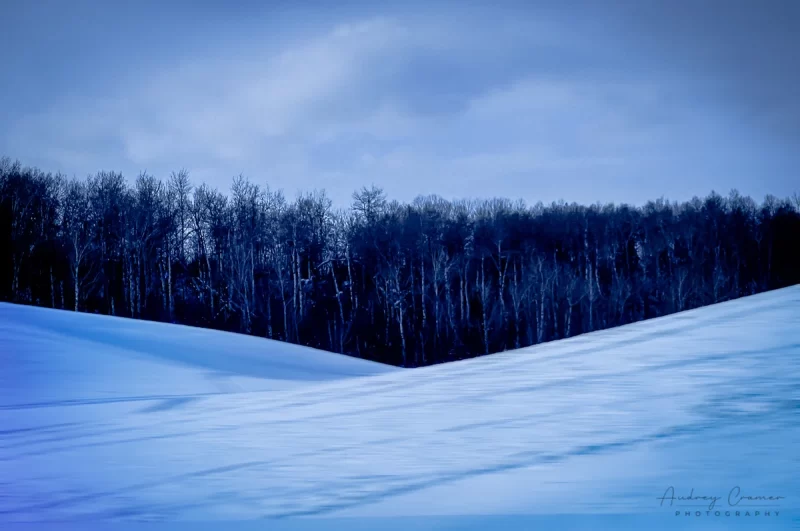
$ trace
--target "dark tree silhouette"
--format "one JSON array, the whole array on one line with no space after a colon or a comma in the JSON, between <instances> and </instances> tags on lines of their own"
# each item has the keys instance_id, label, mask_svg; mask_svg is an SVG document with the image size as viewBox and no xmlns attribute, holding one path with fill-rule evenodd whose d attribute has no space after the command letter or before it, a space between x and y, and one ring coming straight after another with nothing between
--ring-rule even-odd
<instances>
[{"instance_id":1,"label":"dark tree silhouette","mask_svg":"<svg viewBox=\"0 0 800 531\"><path fill-rule=\"evenodd\" d=\"M639 207L626 205L526 204L499 199L451 202L435 196L421 197L410 204L393 203L375 186L355 192L350 209L335 211L323 192L306 193L292 201L239 175L227 196L204 185L193 188L186 170L173 174L164 182L143 173L130 186L119 173L104 172L80 181L46 173L5 158L0 161L0 237L5 251L0 259L0 298L6 301L185 324L258 335L403 366L420 366L518 348L719 302L800 282L800 196L782 200L769 196L760 205L734 191L726 198L715 193L680 204L660 199Z\"/></svg>"}]
</instances>

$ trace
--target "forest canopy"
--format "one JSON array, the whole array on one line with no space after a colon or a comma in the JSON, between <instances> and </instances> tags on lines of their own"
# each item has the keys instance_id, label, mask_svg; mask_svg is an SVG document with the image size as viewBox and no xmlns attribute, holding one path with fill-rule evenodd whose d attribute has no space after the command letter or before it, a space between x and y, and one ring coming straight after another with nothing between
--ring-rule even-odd
<instances>
[{"instance_id":1,"label":"forest canopy","mask_svg":"<svg viewBox=\"0 0 800 531\"><path fill-rule=\"evenodd\" d=\"M360 189L348 209L334 209L324 192L306 192L293 200L241 176L234 179L229 193L192 184L186 171L175 172L163 181L145 173L130 181L116 172L101 172L84 179L71 179L3 158L0 162L0 234L4 251L0 260L0 299L12 302L206 327L261 336L408 367L478 356L564 338L800 283L800 200L768 196L760 204L733 191L726 198L715 193L680 203L659 199L642 206L619 205L535 204L500 199L449 201L436 196L419 197L409 204L390 201L378 187Z\"/></svg>"}]
</instances>

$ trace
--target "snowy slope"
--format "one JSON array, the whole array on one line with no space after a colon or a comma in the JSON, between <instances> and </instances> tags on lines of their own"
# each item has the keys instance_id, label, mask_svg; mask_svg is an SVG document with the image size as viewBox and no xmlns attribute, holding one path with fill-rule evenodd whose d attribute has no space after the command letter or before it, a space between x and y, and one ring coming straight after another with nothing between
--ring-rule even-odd
<instances>
[{"instance_id":1,"label":"snowy slope","mask_svg":"<svg viewBox=\"0 0 800 531\"><path fill-rule=\"evenodd\" d=\"M48 403L77 404L115 400L119 401L150 400L154 397L190 398L194 396L228 392L283 389L313 382L393 372L393 367L294 345L253 337L196 328L0 303L0 406L19 405L39 405Z\"/></svg>"},{"instance_id":2,"label":"snowy slope","mask_svg":"<svg viewBox=\"0 0 800 531\"><path fill-rule=\"evenodd\" d=\"M650 321L511 352L429 368L310 383L289 389L133 402L57 403L32 409L5 400L0 417L0 521L96 519L133 520L188 520L304 516L340 519L341 528L352 528L352 518L411 516L626 513L651 515L671 530L687 524L674 510L706 511L705 506L677 507L657 501L671 485L678 495L719 495L717 507L729 512L727 496L735 485L751 496L783 496L773 507L751 507L753 521L711 516L690 520L703 528L730 528L743 523L754 529L789 521L798 508L800 447L800 285ZM133 360L128 353L147 350L149 341L173 340L153 349L163 358L174 356L167 345L183 348L202 332L191 329L107 319L107 328L91 331L92 343L68 333L70 314L60 314L56 325L46 312L26 308L29 331L10 326L15 308L2 306L3 371L30 357L43 365L67 352L97 360L110 345L125 352L115 359ZM94 378L79 385L123 384L125 373L107 360ZM320 375L348 372L333 358L321 358ZM23 394L39 383L2 376ZM172 385L154 364L151 377ZM203 384L199 376L173 395ZM209 347L201 359L213 358ZM244 361L235 362L244 374Z\"/></svg>"}]
</instances>

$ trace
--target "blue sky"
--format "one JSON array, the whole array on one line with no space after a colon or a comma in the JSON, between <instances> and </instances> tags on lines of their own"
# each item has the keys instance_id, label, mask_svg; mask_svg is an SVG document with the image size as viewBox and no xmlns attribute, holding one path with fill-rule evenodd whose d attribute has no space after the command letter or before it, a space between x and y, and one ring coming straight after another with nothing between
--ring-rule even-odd
<instances>
[{"instance_id":1,"label":"blue sky","mask_svg":"<svg viewBox=\"0 0 800 531\"><path fill-rule=\"evenodd\" d=\"M735 188L760 200L769 192L782 197L800 190L800 89L796 55L800 57L800 2L723 0L515 2L350 3L302 2L303 8L288 3L187 1L116 2L8 0L0 4L0 51L0 153L47 170L82 176L104 169L121 171L131 179L143 170L160 177L186 167L193 181L226 190L238 173L293 197L297 191L324 188L337 205L346 207L354 190L370 183L383 187L391 198L407 201L421 194L438 194L448 198L501 196L528 201L627 202L639 204L662 196L677 200Z\"/></svg>"}]
</instances>

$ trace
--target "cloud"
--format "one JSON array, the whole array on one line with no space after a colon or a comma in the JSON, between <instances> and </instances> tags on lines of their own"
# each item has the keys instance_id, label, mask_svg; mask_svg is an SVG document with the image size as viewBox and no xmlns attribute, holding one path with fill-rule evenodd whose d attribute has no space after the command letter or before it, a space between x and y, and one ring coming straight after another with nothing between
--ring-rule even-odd
<instances>
[{"instance_id":1,"label":"cloud","mask_svg":"<svg viewBox=\"0 0 800 531\"><path fill-rule=\"evenodd\" d=\"M338 202L347 201L352 190L377 177L396 198L408 199L420 193L445 193L450 185L471 186L474 194L492 195L494 181L506 179L505 194L512 194L525 175L530 177L625 166L647 139L646 129L635 123L638 114L647 114L658 101L659 87L644 83L591 83L579 75L555 76L547 70L481 77L482 69L497 74L492 62L500 51L512 52L512 40L497 39L493 53L478 50L465 34L378 18L339 26L276 53L253 51L244 56L195 59L172 67L130 76L106 99L60 106L25 123L29 140L44 130L51 132L45 143L56 146L47 153L62 163L84 168L94 159L134 173L144 169L163 174L183 165L193 171L193 177L226 188L231 175L242 172L292 192L299 188L325 187ZM465 61L474 63L453 92L442 91ZM551 45L555 36L541 30L535 40L540 46ZM450 99L450 107L435 108Z\"/></svg>"},{"instance_id":2,"label":"cloud","mask_svg":"<svg viewBox=\"0 0 800 531\"><path fill-rule=\"evenodd\" d=\"M60 146L52 153L61 155L74 149L106 151L110 142L117 144L123 157L131 164L140 166L159 165L196 157L212 163L245 163L259 148L269 150L269 143L315 134L314 129L334 131L336 127L335 115L326 123L326 115L362 76L361 70L407 35L404 28L383 18L339 26L327 33L276 54L255 52L245 57L198 58L180 65L130 75L106 98L100 101L75 100L62 102L51 109L26 117L19 124L19 144L43 137ZM379 130L388 111L379 110L375 115L359 117L363 127L373 126Z\"/></svg>"},{"instance_id":3,"label":"cloud","mask_svg":"<svg viewBox=\"0 0 800 531\"><path fill-rule=\"evenodd\" d=\"M161 177L184 166L196 181L227 189L232 176L242 172L258 182L290 192L325 187L337 203L346 205L353 190L372 182L385 187L391 196L405 201L418 194L528 197L593 201L613 196L644 198L712 185L710 180L692 182L699 172L723 174L716 182L731 182L746 156L758 160L757 151L769 152L752 131L748 139L736 130L721 104L709 100L715 86L710 75L696 79L679 75L675 60L663 69L657 58L631 49L631 43L599 31L604 23L624 34L625 24L609 22L591 10L573 15L545 5L535 10L465 10L455 13L434 9L338 21L331 18L320 26L289 26L281 36L232 38L209 34L211 53L178 54L166 46L161 56L133 65L124 76L93 91L89 82L70 96L52 100L50 107L22 117L0 135L10 154L50 169L84 174L102 169L118 169L131 176L145 169ZM792 128L791 113L762 113L763 128Z\"/></svg>"},{"instance_id":4,"label":"cloud","mask_svg":"<svg viewBox=\"0 0 800 531\"><path fill-rule=\"evenodd\" d=\"M387 21L378 19L357 24L341 26L327 34L273 56L256 53L254 57L199 60L177 71L164 71L145 87L137 90L137 110L125 119L139 134L128 140L129 153L135 162L144 162L161 154L135 148L151 146L140 141L141 134L150 135L160 144L169 143L168 151L189 155L196 149L224 161L234 161L259 145L280 138L290 138L322 124L326 108L337 100L359 76L359 71L372 58L381 54L402 35L402 29Z\"/></svg>"}]
</instances>

